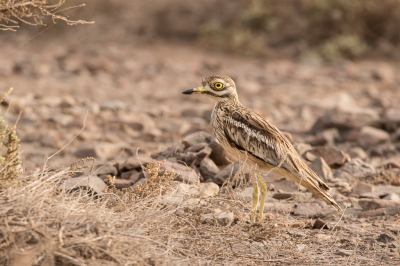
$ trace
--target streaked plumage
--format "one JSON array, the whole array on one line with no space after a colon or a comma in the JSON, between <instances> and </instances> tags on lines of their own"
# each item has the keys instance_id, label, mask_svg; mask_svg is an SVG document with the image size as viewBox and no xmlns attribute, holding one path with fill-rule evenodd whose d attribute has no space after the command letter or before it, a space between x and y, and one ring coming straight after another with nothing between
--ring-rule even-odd
<instances>
[{"instance_id":1,"label":"streaked plumage","mask_svg":"<svg viewBox=\"0 0 400 266\"><path fill-rule=\"evenodd\" d=\"M191 94L195 93L208 95L216 99L216 103L212 113L211 124L214 133L221 144L229 153L251 165L258 165L261 170L272 171L298 183L313 192L326 202L332 206L338 211L343 211L328 192L329 188L302 160L293 146L281 132L267 120L241 104L238 99L235 84L232 79L226 76L211 76L203 79L202 83L203 87L185 91L184 94ZM219 83L223 83L221 89Z\"/></svg>"}]
</instances>

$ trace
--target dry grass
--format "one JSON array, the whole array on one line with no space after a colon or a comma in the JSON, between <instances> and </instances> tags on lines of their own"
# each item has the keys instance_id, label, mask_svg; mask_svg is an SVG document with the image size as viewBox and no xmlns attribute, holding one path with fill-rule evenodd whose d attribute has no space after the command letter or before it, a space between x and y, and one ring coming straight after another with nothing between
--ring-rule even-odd
<instances>
[{"instance_id":1,"label":"dry grass","mask_svg":"<svg viewBox=\"0 0 400 266\"><path fill-rule=\"evenodd\" d=\"M46 0L34 1L36 0L0 0L0 21L7 24L0 24L0 30L8 30L15 31L18 27L19 22L35 26L41 25L45 26L44 20L47 16L52 19L53 23L55 23L59 20L65 21L68 25L87 24L95 23L82 20L70 20L66 12L69 10L85 6L85 4L70 7L62 9L62 7L65 3L65 0L60 0L56 3Z\"/></svg>"},{"instance_id":2,"label":"dry grass","mask_svg":"<svg viewBox=\"0 0 400 266\"><path fill-rule=\"evenodd\" d=\"M92 196L83 190L71 193L57 191L58 184L70 176L72 168L68 167L55 172L37 172L30 176L20 178L20 182L0 192L0 265L199 265L287 265L299 264L306 265L330 263L334 265L355 265L362 263L366 265L391 264L391 258L384 253L379 245L367 241L367 239L380 231L363 230L362 235L356 227L340 223L332 230L310 230L311 221L290 218L288 214L284 215L269 214L263 223L255 225L250 233L249 214L249 204L241 199L232 199L222 194L215 197L201 199L199 204L187 204L190 198L186 198L181 205L166 205L161 190L167 186L156 186L154 192L138 197L129 196L133 191L118 192L109 187L105 194L100 196ZM215 213L218 209L234 213L235 219L229 226L221 226L216 219L205 218L204 214ZM158 173L159 165L154 165L146 170ZM168 184L168 178L174 173L164 173ZM348 253L341 255L337 250Z\"/></svg>"}]
</instances>

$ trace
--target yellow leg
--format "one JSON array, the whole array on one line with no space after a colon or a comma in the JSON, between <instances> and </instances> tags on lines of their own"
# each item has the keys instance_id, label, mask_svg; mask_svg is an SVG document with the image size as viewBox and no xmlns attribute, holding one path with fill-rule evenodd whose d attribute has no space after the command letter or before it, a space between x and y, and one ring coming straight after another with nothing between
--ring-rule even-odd
<instances>
[{"instance_id":1,"label":"yellow leg","mask_svg":"<svg viewBox=\"0 0 400 266\"><path fill-rule=\"evenodd\" d=\"M256 212L258 203L259 195L259 190L257 181L256 180L253 184L253 194L252 192L253 202L252 206L251 221L253 223L255 223L256 216Z\"/></svg>"},{"instance_id":2,"label":"yellow leg","mask_svg":"<svg viewBox=\"0 0 400 266\"><path fill-rule=\"evenodd\" d=\"M267 185L263 179L263 178L260 172L259 176L260 188L261 199L260 197L260 201L259 218L260 223L263 219L263 214L265 201L267 194Z\"/></svg>"}]
</instances>

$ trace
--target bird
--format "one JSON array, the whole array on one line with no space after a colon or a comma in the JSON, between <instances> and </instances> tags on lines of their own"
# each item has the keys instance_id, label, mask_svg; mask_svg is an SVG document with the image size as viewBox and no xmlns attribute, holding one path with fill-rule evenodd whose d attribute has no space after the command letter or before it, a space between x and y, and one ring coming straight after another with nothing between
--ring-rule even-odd
<instances>
[{"instance_id":1,"label":"bird","mask_svg":"<svg viewBox=\"0 0 400 266\"><path fill-rule=\"evenodd\" d=\"M242 159L246 164L257 167L258 173L256 179L253 184L251 219L252 224L256 221L256 215L259 197L260 197L260 205L258 219L262 221L264 208L264 204L267 192L267 186L261 175L261 171L273 172L297 183L311 191L331 206L340 213L344 212L328 192L329 188L319 176L312 171L309 167L302 159L286 136L276 127L265 118L243 105L239 100L235 83L230 77L222 75L215 75L206 77L202 81L202 86L181 92L188 95L195 94L205 95L214 99L215 103L211 116L211 124L212 130L217 139L225 150L238 159Z\"/></svg>"}]
</instances>

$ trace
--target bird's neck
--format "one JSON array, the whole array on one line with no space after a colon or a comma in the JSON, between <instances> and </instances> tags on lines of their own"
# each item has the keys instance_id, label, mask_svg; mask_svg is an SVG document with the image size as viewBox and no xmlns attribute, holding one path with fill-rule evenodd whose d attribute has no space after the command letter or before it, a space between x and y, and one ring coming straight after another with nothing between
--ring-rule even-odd
<instances>
[{"instance_id":1,"label":"bird's neck","mask_svg":"<svg viewBox=\"0 0 400 266\"><path fill-rule=\"evenodd\" d=\"M229 97L218 98L218 104L225 105L232 105L234 106L241 105L240 100L239 102L238 96L237 94L233 94L231 95L227 96Z\"/></svg>"}]
</instances>

